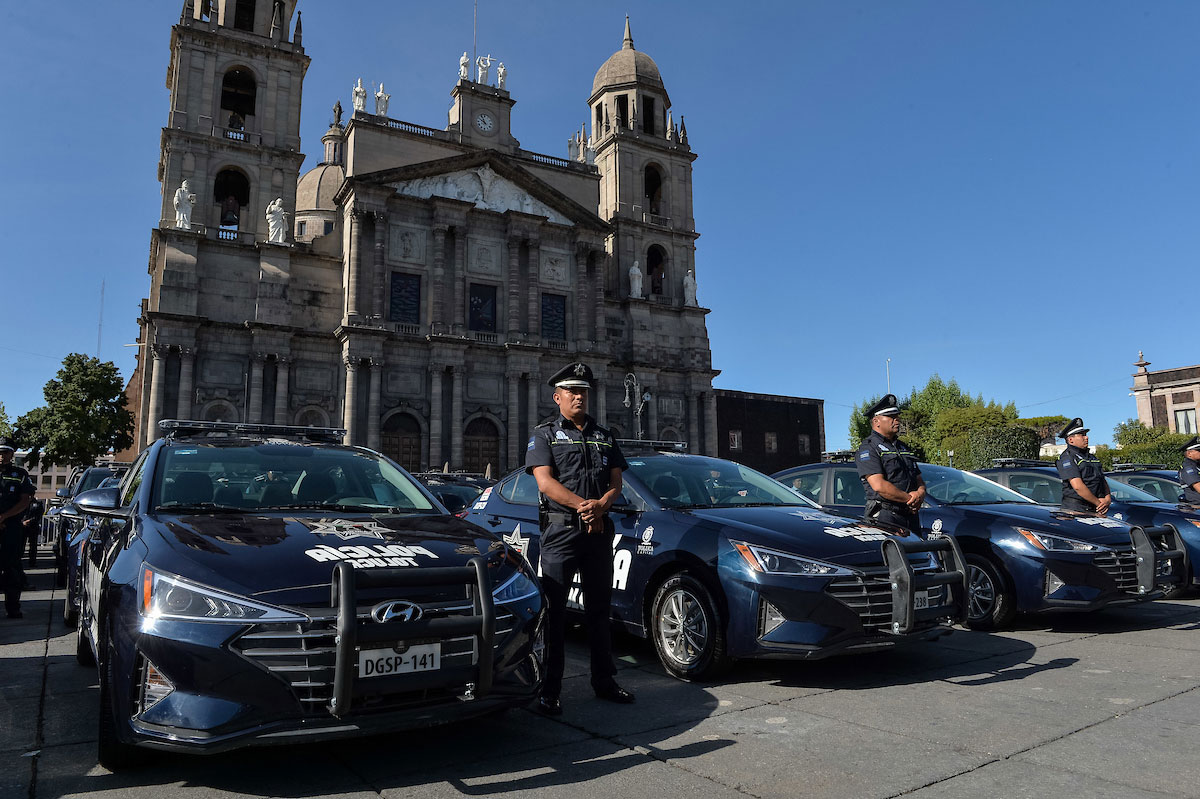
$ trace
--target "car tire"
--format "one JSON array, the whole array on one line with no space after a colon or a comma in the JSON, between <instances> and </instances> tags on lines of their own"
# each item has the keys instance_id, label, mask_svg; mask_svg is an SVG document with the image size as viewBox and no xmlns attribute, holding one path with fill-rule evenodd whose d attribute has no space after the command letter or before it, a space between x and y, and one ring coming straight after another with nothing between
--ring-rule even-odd
<instances>
[{"instance_id":1,"label":"car tire","mask_svg":"<svg viewBox=\"0 0 1200 799\"><path fill-rule=\"evenodd\" d=\"M100 705L99 710L97 752L99 764L110 771L115 772L133 767L144 761L144 752L136 747L121 741L117 729L118 720L112 691L113 679L113 656L110 648L99 666Z\"/></svg>"},{"instance_id":2,"label":"car tire","mask_svg":"<svg viewBox=\"0 0 1200 799\"><path fill-rule=\"evenodd\" d=\"M725 625L713 593L704 583L685 571L670 577L657 589L651 608L650 620L651 634L657 654L665 669L675 677L687 681L712 679L727 671L732 662L727 653Z\"/></svg>"},{"instance_id":3,"label":"car tire","mask_svg":"<svg viewBox=\"0 0 1200 799\"><path fill-rule=\"evenodd\" d=\"M79 665L87 667L92 667L96 666L96 659L85 632L82 618L76 613L76 660Z\"/></svg>"},{"instance_id":4,"label":"car tire","mask_svg":"<svg viewBox=\"0 0 1200 799\"><path fill-rule=\"evenodd\" d=\"M974 630L996 630L1007 626L1016 615L1015 593L1011 582L996 563L986 556L969 553L966 557L968 576L968 616L965 625Z\"/></svg>"},{"instance_id":5,"label":"car tire","mask_svg":"<svg viewBox=\"0 0 1200 799\"><path fill-rule=\"evenodd\" d=\"M64 625L68 628L73 628L77 626L78 618L78 609L72 600L69 594L63 599L63 619Z\"/></svg>"}]
</instances>

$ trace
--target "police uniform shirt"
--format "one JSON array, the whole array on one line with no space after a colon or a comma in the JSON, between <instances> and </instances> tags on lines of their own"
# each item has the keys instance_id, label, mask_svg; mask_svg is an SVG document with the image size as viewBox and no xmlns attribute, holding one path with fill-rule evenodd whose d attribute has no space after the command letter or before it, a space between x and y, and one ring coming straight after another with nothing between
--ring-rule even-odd
<instances>
[{"instance_id":1,"label":"police uniform shirt","mask_svg":"<svg viewBox=\"0 0 1200 799\"><path fill-rule=\"evenodd\" d=\"M1078 477L1091 492L1099 499L1105 497L1110 493L1100 460L1089 451L1068 444L1067 447L1059 457L1056 466L1063 484L1063 498L1086 502L1070 484L1071 480Z\"/></svg>"},{"instance_id":2,"label":"police uniform shirt","mask_svg":"<svg viewBox=\"0 0 1200 799\"><path fill-rule=\"evenodd\" d=\"M36 490L25 469L11 464L0 470L0 512L6 512L15 506L20 500L23 495L34 496ZM23 514L19 514L6 520L4 525L14 525L19 523Z\"/></svg>"},{"instance_id":3,"label":"police uniform shirt","mask_svg":"<svg viewBox=\"0 0 1200 799\"><path fill-rule=\"evenodd\" d=\"M874 430L862 443L856 453L855 461L858 472L865 489L865 496L868 501L882 499L870 485L868 477L879 473L889 483L900 491L909 492L916 490L920 485L920 472L917 462L917 456L900 440L889 441ZM892 500L883 500L898 505Z\"/></svg>"},{"instance_id":4,"label":"police uniform shirt","mask_svg":"<svg viewBox=\"0 0 1200 799\"><path fill-rule=\"evenodd\" d=\"M611 469L615 467L624 471L629 466L610 432L598 425L591 416L586 416L582 431L561 415L556 419L536 426L528 443L525 465L528 474L537 466L551 466L555 479L568 489L583 499L599 499L610 487ZM543 497L548 510L573 514L573 510Z\"/></svg>"},{"instance_id":5,"label":"police uniform shirt","mask_svg":"<svg viewBox=\"0 0 1200 799\"><path fill-rule=\"evenodd\" d=\"M1200 462L1185 458L1178 472L1179 481L1183 487L1184 500L1191 503L1200 503L1200 493L1193 489L1194 484L1200 481Z\"/></svg>"}]
</instances>

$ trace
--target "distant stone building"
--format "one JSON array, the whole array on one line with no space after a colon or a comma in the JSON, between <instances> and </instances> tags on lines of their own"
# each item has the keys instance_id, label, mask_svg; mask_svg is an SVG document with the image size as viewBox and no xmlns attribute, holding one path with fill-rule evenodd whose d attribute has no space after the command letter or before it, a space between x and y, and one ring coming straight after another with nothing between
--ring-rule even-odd
<instances>
[{"instance_id":1,"label":"distant stone building","mask_svg":"<svg viewBox=\"0 0 1200 799\"><path fill-rule=\"evenodd\" d=\"M1200 365L1152 371L1146 369L1150 364L1139 351L1139 360L1133 364L1138 369L1133 375L1134 383L1131 389L1136 399L1137 418L1148 427L1167 428L1173 432L1193 435L1197 434L1197 410L1200 405Z\"/></svg>"},{"instance_id":2,"label":"distant stone building","mask_svg":"<svg viewBox=\"0 0 1200 799\"><path fill-rule=\"evenodd\" d=\"M139 362L128 393L136 409L139 446L157 437L159 420L172 417L346 427L346 441L380 450L408 468L508 469L521 463L530 429L554 410L544 379L571 360L587 360L598 378L591 412L620 435L634 434L634 416L623 406L623 377L632 372L653 398L642 420L646 438L687 440L692 451L718 454L718 417L705 310L697 305L691 150L682 117L676 125L665 85L653 59L634 48L627 20L622 46L600 66L586 99L590 129L571 134L566 159L523 150L511 127L514 98L484 60L474 66L448 53L447 80L453 102L446 127L434 128L369 112L365 90L357 89L344 125L340 104L324 139L321 163L301 176L300 110L303 79L309 64L294 0L219 0L215 3L186 1L171 36L169 121L161 136L162 214L151 235L149 296L142 304ZM273 233L265 215L278 197L291 222Z\"/></svg>"},{"instance_id":3,"label":"distant stone building","mask_svg":"<svg viewBox=\"0 0 1200 799\"><path fill-rule=\"evenodd\" d=\"M820 461L825 444L823 410L823 400L772 395L717 389L717 425L719 436L718 453L720 457L737 461L768 475L789 467Z\"/></svg>"}]
</instances>

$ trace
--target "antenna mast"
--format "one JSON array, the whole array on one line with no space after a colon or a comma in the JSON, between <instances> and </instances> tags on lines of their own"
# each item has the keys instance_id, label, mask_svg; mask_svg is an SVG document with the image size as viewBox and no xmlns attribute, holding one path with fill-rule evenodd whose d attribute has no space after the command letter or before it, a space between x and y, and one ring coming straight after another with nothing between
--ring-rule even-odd
<instances>
[{"instance_id":1,"label":"antenna mast","mask_svg":"<svg viewBox=\"0 0 1200 799\"><path fill-rule=\"evenodd\" d=\"M98 360L100 356L103 318L103 308L105 289L105 280L102 278L102 283L99 304L100 303L97 336L97 345L96 356Z\"/></svg>"}]
</instances>

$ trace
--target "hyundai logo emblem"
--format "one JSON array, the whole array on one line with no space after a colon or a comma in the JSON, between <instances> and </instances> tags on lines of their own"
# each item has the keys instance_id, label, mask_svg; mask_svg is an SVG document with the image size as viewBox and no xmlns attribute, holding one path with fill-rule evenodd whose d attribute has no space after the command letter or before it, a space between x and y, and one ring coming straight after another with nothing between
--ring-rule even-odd
<instances>
[{"instance_id":1,"label":"hyundai logo emblem","mask_svg":"<svg viewBox=\"0 0 1200 799\"><path fill-rule=\"evenodd\" d=\"M415 621L421 618L423 614L421 606L405 600L395 600L381 603L372 608L371 615L374 620L379 623L384 623L398 619L407 622Z\"/></svg>"}]
</instances>

